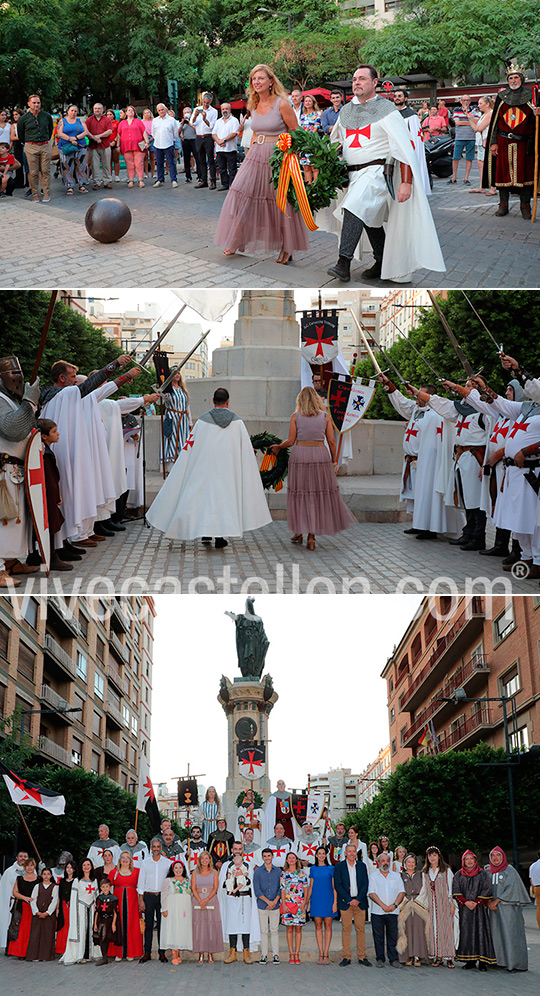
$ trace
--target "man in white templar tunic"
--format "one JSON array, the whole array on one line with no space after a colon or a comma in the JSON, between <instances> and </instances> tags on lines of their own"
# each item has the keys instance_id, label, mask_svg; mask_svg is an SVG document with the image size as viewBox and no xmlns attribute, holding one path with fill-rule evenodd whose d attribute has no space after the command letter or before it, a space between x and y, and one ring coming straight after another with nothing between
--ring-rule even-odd
<instances>
[{"instance_id":1,"label":"man in white templar tunic","mask_svg":"<svg viewBox=\"0 0 540 996\"><path fill-rule=\"evenodd\" d=\"M229 409L229 394L225 388L218 388L213 395L214 408L198 419L166 480L148 512L148 522L170 539L191 540L199 538L209 544L215 536L215 544L218 549L227 546L226 536L241 537L244 533L269 524L271 519L250 437L242 420Z\"/></svg>"},{"instance_id":2,"label":"man in white templar tunic","mask_svg":"<svg viewBox=\"0 0 540 996\"><path fill-rule=\"evenodd\" d=\"M364 230L372 247L375 263L361 274L363 280L381 279L408 281L412 272L420 267L443 272L445 267L433 220L424 189L419 164L406 122L392 103L376 93L378 78L373 66L360 66L353 75L353 99L343 107L330 136L332 142L341 145L343 157L349 166L350 184L325 211L318 213L317 220L320 228L340 235L339 260L326 272L344 282L349 282L351 261L357 252ZM396 159L395 182L395 200L388 188L384 173Z\"/></svg>"}]
</instances>

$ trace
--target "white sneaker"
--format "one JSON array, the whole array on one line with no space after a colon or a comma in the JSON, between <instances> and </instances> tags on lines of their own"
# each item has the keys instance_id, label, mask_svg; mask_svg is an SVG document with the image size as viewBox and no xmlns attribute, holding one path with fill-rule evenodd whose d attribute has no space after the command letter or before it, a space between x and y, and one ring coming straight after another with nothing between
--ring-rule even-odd
<instances>
[{"instance_id":1,"label":"white sneaker","mask_svg":"<svg viewBox=\"0 0 540 996\"><path fill-rule=\"evenodd\" d=\"M115 176L115 182L120 182L120 178L119 176Z\"/></svg>"},{"instance_id":2,"label":"white sneaker","mask_svg":"<svg viewBox=\"0 0 540 996\"><path fill-rule=\"evenodd\" d=\"M163 185L164 184L160 181L158 180L154 182L153 187L159 187Z\"/></svg>"},{"instance_id":3,"label":"white sneaker","mask_svg":"<svg viewBox=\"0 0 540 996\"><path fill-rule=\"evenodd\" d=\"M178 184L176 180L174 181L172 181L172 186L173 188L177 188L178 186Z\"/></svg>"},{"instance_id":4,"label":"white sneaker","mask_svg":"<svg viewBox=\"0 0 540 996\"><path fill-rule=\"evenodd\" d=\"M273 962L271 962L275 965L280 963L280 960L279 955L274 955L273 958Z\"/></svg>"},{"instance_id":5,"label":"white sneaker","mask_svg":"<svg viewBox=\"0 0 540 996\"><path fill-rule=\"evenodd\" d=\"M268 964L267 963L267 956L264 956L262 954L259 960L259 964L264 965Z\"/></svg>"}]
</instances>

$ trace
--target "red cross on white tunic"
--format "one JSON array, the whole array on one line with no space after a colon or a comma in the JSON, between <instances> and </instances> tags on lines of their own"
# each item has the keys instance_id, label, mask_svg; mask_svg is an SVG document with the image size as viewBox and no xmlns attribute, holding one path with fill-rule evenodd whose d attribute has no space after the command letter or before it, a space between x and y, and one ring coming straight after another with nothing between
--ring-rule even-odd
<instances>
[{"instance_id":1,"label":"red cross on white tunic","mask_svg":"<svg viewBox=\"0 0 540 996\"><path fill-rule=\"evenodd\" d=\"M315 843L308 845L302 842L302 846L304 853L308 856L314 856L317 844Z\"/></svg>"},{"instance_id":2,"label":"red cross on white tunic","mask_svg":"<svg viewBox=\"0 0 540 996\"><path fill-rule=\"evenodd\" d=\"M490 441L495 444L500 436L504 439L507 435L509 430L509 425L505 425L502 423L497 423L494 431Z\"/></svg>"},{"instance_id":3,"label":"red cross on white tunic","mask_svg":"<svg viewBox=\"0 0 540 996\"><path fill-rule=\"evenodd\" d=\"M408 443L409 441L411 436L417 436L418 434L418 430L414 428L414 422L413 425L412 425L406 429L406 434L405 432L406 440Z\"/></svg>"},{"instance_id":4,"label":"red cross on white tunic","mask_svg":"<svg viewBox=\"0 0 540 996\"><path fill-rule=\"evenodd\" d=\"M468 422L465 421L465 418L463 418L458 425L457 432L458 437L463 429L467 429L470 425L470 421Z\"/></svg>"},{"instance_id":5,"label":"red cross on white tunic","mask_svg":"<svg viewBox=\"0 0 540 996\"><path fill-rule=\"evenodd\" d=\"M85 890L87 893L91 893L94 891L94 887L93 883L91 883L86 886Z\"/></svg>"},{"instance_id":6,"label":"red cross on white tunic","mask_svg":"<svg viewBox=\"0 0 540 996\"><path fill-rule=\"evenodd\" d=\"M273 852L276 858L278 858L287 853L287 848L285 847L281 848L277 847L273 850Z\"/></svg>"},{"instance_id":7,"label":"red cross on white tunic","mask_svg":"<svg viewBox=\"0 0 540 996\"><path fill-rule=\"evenodd\" d=\"M530 423L526 422L516 422L513 427L510 433L508 438L514 438L519 430L527 431Z\"/></svg>"},{"instance_id":8,"label":"red cross on white tunic","mask_svg":"<svg viewBox=\"0 0 540 996\"><path fill-rule=\"evenodd\" d=\"M357 129L346 129L346 136L347 140L351 135L354 137L349 147L352 148L361 148L362 144L360 141L360 136L364 136L369 141L371 137L371 125L367 125L366 127Z\"/></svg>"},{"instance_id":9,"label":"red cross on white tunic","mask_svg":"<svg viewBox=\"0 0 540 996\"><path fill-rule=\"evenodd\" d=\"M45 487L45 476L43 460L43 451L40 449L39 454L40 464L39 468L29 469L29 482L30 486L35 485L41 486L44 522L44 528L48 529L48 522L47 503Z\"/></svg>"},{"instance_id":10,"label":"red cross on white tunic","mask_svg":"<svg viewBox=\"0 0 540 996\"><path fill-rule=\"evenodd\" d=\"M244 860L249 861L253 859L254 857L254 852L250 852L252 853L244 853L243 858L244 856Z\"/></svg>"},{"instance_id":11,"label":"red cross on white tunic","mask_svg":"<svg viewBox=\"0 0 540 996\"><path fill-rule=\"evenodd\" d=\"M443 431L443 422L441 422L440 427L439 425L436 429L436 435L440 435L442 441Z\"/></svg>"},{"instance_id":12,"label":"red cross on white tunic","mask_svg":"<svg viewBox=\"0 0 540 996\"><path fill-rule=\"evenodd\" d=\"M317 345L315 356L324 356L323 344L332 345L334 341L333 335L324 337L324 325L318 326L316 324L315 328L316 334L316 338L310 338L306 337L303 341L305 346L313 345Z\"/></svg>"},{"instance_id":13,"label":"red cross on white tunic","mask_svg":"<svg viewBox=\"0 0 540 996\"><path fill-rule=\"evenodd\" d=\"M188 450L188 449L193 447L194 443L194 439L191 433L182 449L184 450Z\"/></svg>"}]
</instances>

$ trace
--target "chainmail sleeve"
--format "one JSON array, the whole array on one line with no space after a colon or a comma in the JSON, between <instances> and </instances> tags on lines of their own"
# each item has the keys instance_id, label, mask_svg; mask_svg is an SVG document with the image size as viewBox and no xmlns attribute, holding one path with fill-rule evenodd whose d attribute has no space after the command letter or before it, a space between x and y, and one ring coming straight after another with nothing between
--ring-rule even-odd
<instances>
[{"instance_id":1,"label":"chainmail sleeve","mask_svg":"<svg viewBox=\"0 0 540 996\"><path fill-rule=\"evenodd\" d=\"M20 405L16 410L12 410L2 398L0 393L0 435L7 440L14 442L18 442L24 439L28 436L32 429L36 428L36 421L33 408L29 401L23 400Z\"/></svg>"},{"instance_id":2,"label":"chainmail sleeve","mask_svg":"<svg viewBox=\"0 0 540 996\"><path fill-rule=\"evenodd\" d=\"M110 364L110 366L95 372L88 376L86 380L81 384L79 386L81 397L85 397L102 385L108 378L108 372L113 372L115 368Z\"/></svg>"}]
</instances>

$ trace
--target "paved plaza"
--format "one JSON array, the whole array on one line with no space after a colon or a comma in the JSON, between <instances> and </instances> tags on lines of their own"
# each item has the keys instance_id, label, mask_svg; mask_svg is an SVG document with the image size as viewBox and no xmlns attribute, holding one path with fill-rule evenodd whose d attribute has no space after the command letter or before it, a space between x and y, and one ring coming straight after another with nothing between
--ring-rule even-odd
<instances>
[{"instance_id":1,"label":"paved plaza","mask_svg":"<svg viewBox=\"0 0 540 996\"><path fill-rule=\"evenodd\" d=\"M442 540L420 541L403 533L404 523L359 522L339 535L318 538L315 552L291 544L286 521L275 520L268 526L230 541L226 550L216 550L197 541L170 541L140 521L129 524L127 530L89 550L70 573L52 573L47 581L45 575L34 574L15 591L20 594L89 594L183 593L194 594L263 593L294 594L417 593L447 590L452 592L539 593L538 581L522 581L500 570L500 560L462 551ZM490 527L487 539L490 546L494 533Z\"/></svg>"},{"instance_id":2,"label":"paved plaza","mask_svg":"<svg viewBox=\"0 0 540 996\"><path fill-rule=\"evenodd\" d=\"M225 194L219 190L195 189L195 184L186 185L181 174L177 190L169 185L154 190L149 179L145 189L127 189L125 182L113 183L113 188L67 198L60 180L52 180L50 204L33 203L20 191L1 201L3 239L0 248L0 283L1 287L112 286L188 286L257 288L342 286L327 275L327 266L337 258L337 239L325 232L315 232L309 238L309 251L299 254L287 267L275 263L275 255L238 255L225 261L220 248L213 245L215 229ZM431 206L447 268L445 275L425 270L416 271L412 279L415 286L434 287L540 287L540 218L534 225L521 219L518 202L512 198L510 214L504 218L495 218L496 199L470 193L462 182L463 171L460 167L457 186L448 187L446 180L435 180ZM106 194L120 198L132 209L132 228L120 242L108 246L93 241L84 228L84 216L91 203ZM373 260L367 255L361 264L354 264L352 286L365 286L356 274ZM393 287L389 282L375 281L372 286Z\"/></svg>"},{"instance_id":3,"label":"paved plaza","mask_svg":"<svg viewBox=\"0 0 540 996\"><path fill-rule=\"evenodd\" d=\"M284 993L316 993L321 996L459 996L537 996L540 989L540 932L536 924L535 913L532 907L525 912L529 956L529 972L509 974L506 970L492 969L485 973L470 970L465 974L459 965L453 970L423 966L419 969L409 968L397 971L387 965L380 970L352 964L345 968L339 968L341 932L339 924L335 926L331 950L332 963L328 966L317 966L313 924L304 928L301 957L305 959L300 966L289 966L283 927L280 931L280 965L262 967L256 962L250 967L240 963L226 966L217 960L214 965L199 966L190 958L177 967L154 960L142 966L137 963L110 964L101 968L89 963L66 968L56 963L25 963L12 958L3 958L3 991L11 996L48 996L52 993L73 996L142 996L155 992L163 996L238 996L243 991L255 991L258 996L280 996ZM370 926L366 925L367 957L374 960Z\"/></svg>"}]
</instances>

